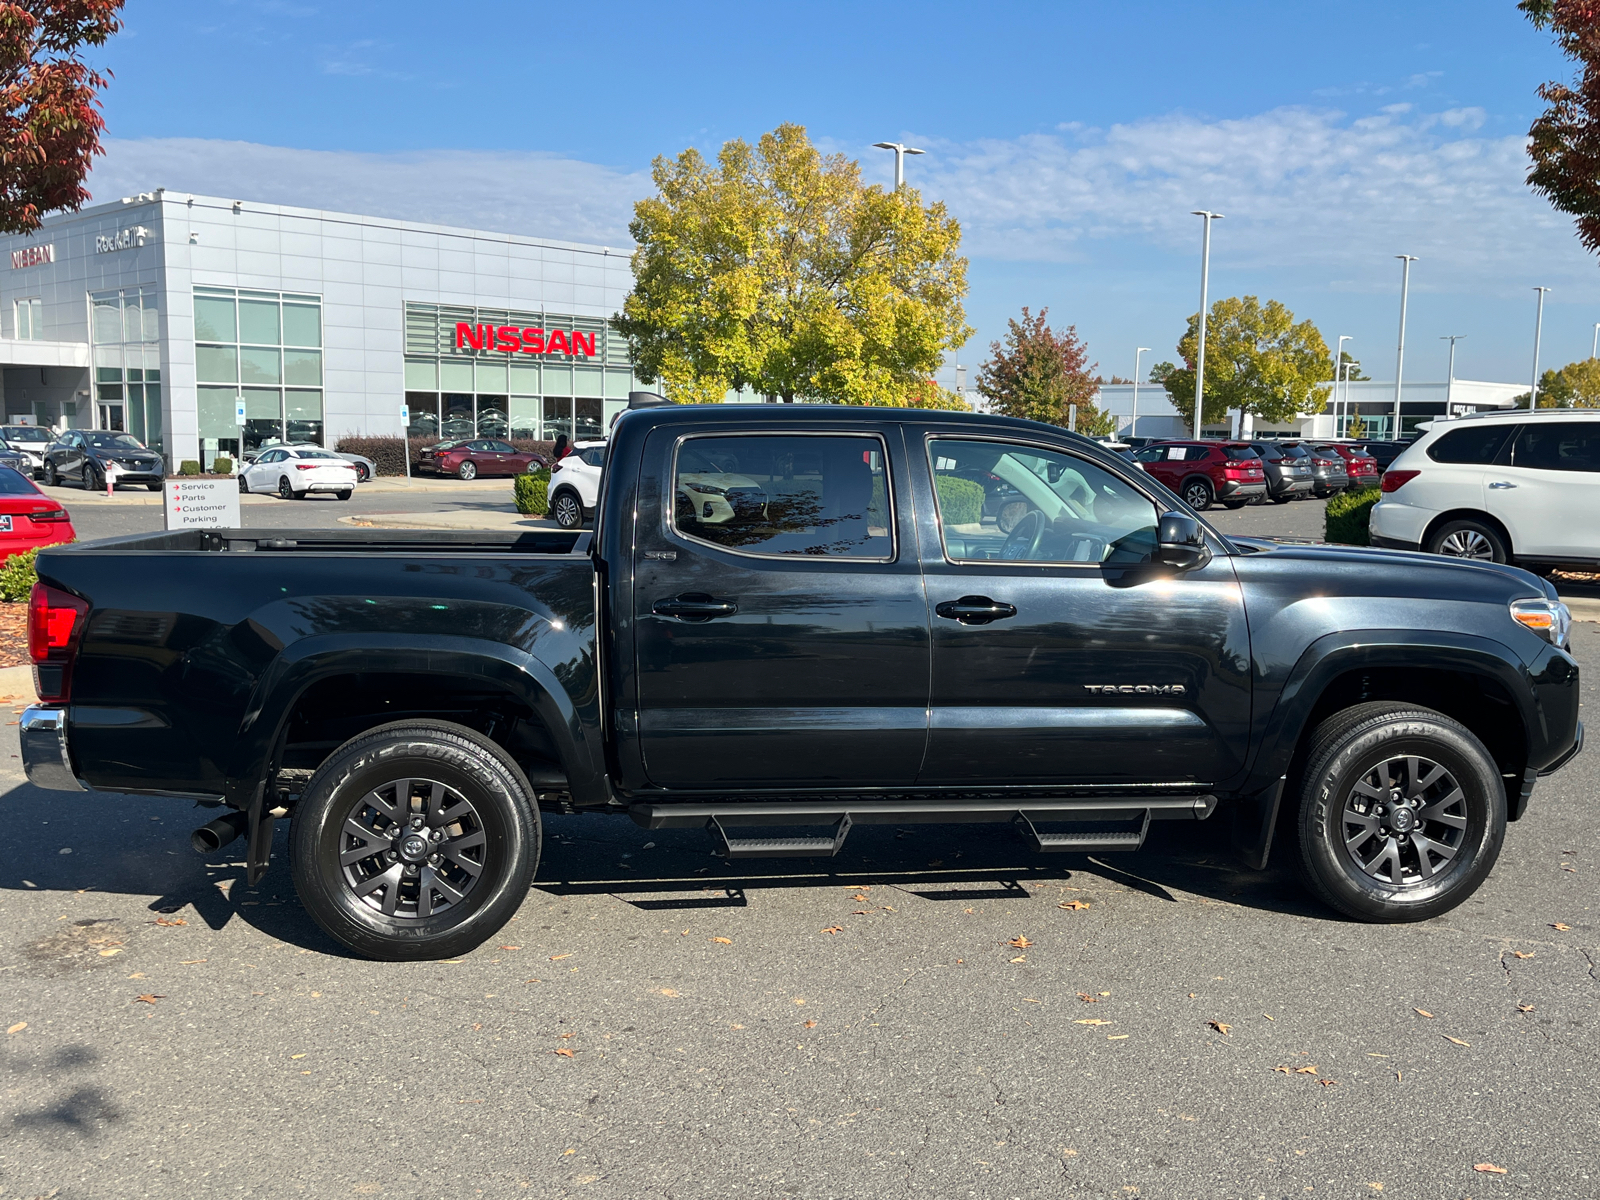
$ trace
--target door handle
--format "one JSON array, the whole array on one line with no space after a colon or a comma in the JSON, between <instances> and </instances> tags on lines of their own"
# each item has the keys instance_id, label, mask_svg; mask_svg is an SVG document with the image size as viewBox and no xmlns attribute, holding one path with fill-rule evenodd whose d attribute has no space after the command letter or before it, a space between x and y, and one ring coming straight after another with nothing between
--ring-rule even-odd
<instances>
[{"instance_id":1,"label":"door handle","mask_svg":"<svg viewBox=\"0 0 1600 1200\"><path fill-rule=\"evenodd\" d=\"M675 597L655 601L651 609L653 614L691 622L704 621L735 615L738 610L735 602L716 599L703 593L688 593Z\"/></svg>"},{"instance_id":2,"label":"door handle","mask_svg":"<svg viewBox=\"0 0 1600 1200\"><path fill-rule=\"evenodd\" d=\"M995 601L983 596L964 596L958 600L941 602L935 608L936 615L942 618L954 620L965 625L979 625L1015 616L1018 610L1011 604Z\"/></svg>"},{"instance_id":3,"label":"door handle","mask_svg":"<svg viewBox=\"0 0 1600 1200\"><path fill-rule=\"evenodd\" d=\"M1513 489L1518 485L1508 481L1495 481L1488 484L1489 488L1495 490Z\"/></svg>"}]
</instances>

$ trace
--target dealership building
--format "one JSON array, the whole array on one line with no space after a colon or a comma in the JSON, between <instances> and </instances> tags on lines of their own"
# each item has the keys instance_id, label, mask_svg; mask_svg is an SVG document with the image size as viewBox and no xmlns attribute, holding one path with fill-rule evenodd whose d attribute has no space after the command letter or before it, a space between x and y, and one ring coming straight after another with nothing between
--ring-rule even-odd
<instances>
[{"instance_id":1,"label":"dealership building","mask_svg":"<svg viewBox=\"0 0 1600 1200\"><path fill-rule=\"evenodd\" d=\"M636 386L625 341L608 324L631 287L630 250L157 190L48 219L34 235L8 235L0 263L0 383L6 423L128 431L176 463L236 454L273 438L333 445L343 435L540 437L599 436Z\"/></svg>"}]
</instances>

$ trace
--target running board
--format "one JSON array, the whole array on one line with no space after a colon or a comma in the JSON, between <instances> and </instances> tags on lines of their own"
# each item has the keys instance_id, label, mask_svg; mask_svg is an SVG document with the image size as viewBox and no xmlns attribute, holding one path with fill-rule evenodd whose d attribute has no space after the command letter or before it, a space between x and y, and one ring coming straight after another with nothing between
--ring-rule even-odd
<instances>
[{"instance_id":1,"label":"running board","mask_svg":"<svg viewBox=\"0 0 1600 1200\"><path fill-rule=\"evenodd\" d=\"M1097 852L1141 849L1147 835L1152 815L1148 809L1126 820L1082 822L1083 827L1056 832L1040 832L1028 814L1019 812L1014 819L1015 826L1038 852Z\"/></svg>"},{"instance_id":2,"label":"running board","mask_svg":"<svg viewBox=\"0 0 1600 1200\"><path fill-rule=\"evenodd\" d=\"M712 816L705 827L728 859L767 857L833 857L842 848L852 824L851 815L845 814L836 822L831 836L807 837L741 838L730 837L717 816Z\"/></svg>"}]
</instances>

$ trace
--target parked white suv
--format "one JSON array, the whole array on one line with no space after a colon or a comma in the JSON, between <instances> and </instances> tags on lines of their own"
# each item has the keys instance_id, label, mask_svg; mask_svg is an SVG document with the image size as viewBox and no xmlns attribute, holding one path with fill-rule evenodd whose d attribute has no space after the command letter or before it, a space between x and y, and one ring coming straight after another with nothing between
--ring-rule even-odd
<instances>
[{"instance_id":1,"label":"parked white suv","mask_svg":"<svg viewBox=\"0 0 1600 1200\"><path fill-rule=\"evenodd\" d=\"M1564 566L1594 571L1600 564L1600 410L1545 409L1492 412L1439 421L1389 465L1382 478L1383 497L1371 512L1370 532L1373 545L1522 565L1541 572Z\"/></svg>"},{"instance_id":2,"label":"parked white suv","mask_svg":"<svg viewBox=\"0 0 1600 1200\"><path fill-rule=\"evenodd\" d=\"M548 496L549 515L564 529L577 529L592 514L596 506L607 446L606 441L580 441L552 467Z\"/></svg>"}]
</instances>

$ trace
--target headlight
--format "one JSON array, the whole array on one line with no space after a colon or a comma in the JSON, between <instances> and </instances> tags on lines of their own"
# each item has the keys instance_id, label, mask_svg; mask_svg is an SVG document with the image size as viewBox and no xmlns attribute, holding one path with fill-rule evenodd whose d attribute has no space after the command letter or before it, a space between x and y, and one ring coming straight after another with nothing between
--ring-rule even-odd
<instances>
[{"instance_id":1,"label":"headlight","mask_svg":"<svg viewBox=\"0 0 1600 1200\"><path fill-rule=\"evenodd\" d=\"M1562 602L1545 599L1525 599L1512 602L1509 607L1513 620L1537 633L1559 649L1567 646L1571 623L1570 609Z\"/></svg>"}]
</instances>

